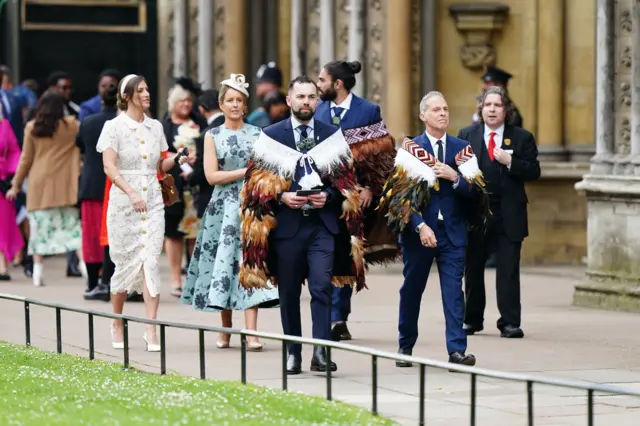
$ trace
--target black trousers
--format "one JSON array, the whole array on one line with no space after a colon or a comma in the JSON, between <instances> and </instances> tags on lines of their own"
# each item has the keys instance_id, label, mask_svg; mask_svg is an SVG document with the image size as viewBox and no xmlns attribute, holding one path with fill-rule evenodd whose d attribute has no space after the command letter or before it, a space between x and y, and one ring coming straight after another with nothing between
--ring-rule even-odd
<instances>
[{"instance_id":1,"label":"black trousers","mask_svg":"<svg viewBox=\"0 0 640 426\"><path fill-rule=\"evenodd\" d=\"M115 266L112 261L110 257L110 253L109 246L104 246L104 253L102 269L102 276L101 283L105 285L110 285L110 281L115 269Z\"/></svg>"},{"instance_id":2,"label":"black trousers","mask_svg":"<svg viewBox=\"0 0 640 426\"><path fill-rule=\"evenodd\" d=\"M465 324L480 326L484 321L484 312L486 304L485 279L485 265L489 254L496 253L496 283L497 303L500 316L496 325L500 329L506 325L521 326L520 275L520 261L522 241L511 241L507 236L499 212L499 206L491 206L494 214L491 219L486 233L470 233L467 249L465 271L465 294L466 298L465 313Z\"/></svg>"}]
</instances>

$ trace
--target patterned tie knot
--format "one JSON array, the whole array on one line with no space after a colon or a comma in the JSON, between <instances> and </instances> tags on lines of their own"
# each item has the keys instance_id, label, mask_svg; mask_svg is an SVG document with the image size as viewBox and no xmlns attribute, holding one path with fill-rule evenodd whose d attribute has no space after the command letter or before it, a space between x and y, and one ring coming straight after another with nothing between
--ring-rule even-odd
<instances>
[{"instance_id":1,"label":"patterned tie knot","mask_svg":"<svg viewBox=\"0 0 640 426\"><path fill-rule=\"evenodd\" d=\"M300 133L301 139L306 139L308 136L308 126L306 125L300 125L298 128Z\"/></svg>"}]
</instances>

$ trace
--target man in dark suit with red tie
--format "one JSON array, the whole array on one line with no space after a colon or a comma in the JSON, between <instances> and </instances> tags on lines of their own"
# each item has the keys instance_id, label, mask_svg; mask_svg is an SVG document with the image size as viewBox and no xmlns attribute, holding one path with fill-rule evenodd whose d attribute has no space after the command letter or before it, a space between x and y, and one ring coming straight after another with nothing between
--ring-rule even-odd
<instances>
[{"instance_id":1,"label":"man in dark suit with red tie","mask_svg":"<svg viewBox=\"0 0 640 426\"><path fill-rule=\"evenodd\" d=\"M464 327L466 333L470 335L483 330L484 312L486 303L484 273L486 258L491 251L497 254L496 274L497 303L500 315L496 325L504 338L522 338L524 334L521 327L520 276L520 257L522 242L528 233L527 205L528 201L525 189L525 182L540 178L540 166L537 158L538 152L534 136L526 130L508 123L514 111L504 87L487 87L479 107L480 122L460 130L458 137L469 142L477 156L486 182L491 212L486 229L470 231L467 251L465 273L465 285L466 303Z\"/></svg>"}]
</instances>

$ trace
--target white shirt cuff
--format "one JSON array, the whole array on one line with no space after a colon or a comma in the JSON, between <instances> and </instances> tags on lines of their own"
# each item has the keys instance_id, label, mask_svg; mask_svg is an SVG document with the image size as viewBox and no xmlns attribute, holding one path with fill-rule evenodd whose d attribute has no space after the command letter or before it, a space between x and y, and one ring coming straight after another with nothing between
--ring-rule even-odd
<instances>
[{"instance_id":1,"label":"white shirt cuff","mask_svg":"<svg viewBox=\"0 0 640 426\"><path fill-rule=\"evenodd\" d=\"M419 233L422 227L426 225L424 222L422 223L420 223L415 229L416 232Z\"/></svg>"}]
</instances>

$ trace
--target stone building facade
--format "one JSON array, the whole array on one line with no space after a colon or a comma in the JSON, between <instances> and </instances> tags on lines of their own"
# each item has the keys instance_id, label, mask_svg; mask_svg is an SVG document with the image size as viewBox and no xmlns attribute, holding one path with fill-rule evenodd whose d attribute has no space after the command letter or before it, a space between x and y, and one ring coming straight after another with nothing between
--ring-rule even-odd
<instances>
[{"instance_id":1,"label":"stone building facade","mask_svg":"<svg viewBox=\"0 0 640 426\"><path fill-rule=\"evenodd\" d=\"M596 0L296 0L159 0L158 12L160 48L159 87L165 92L172 75L187 73L209 86L216 86L229 72L241 72L252 77L261 63L274 59L283 70L287 81L293 75L303 73L316 77L323 62L337 58L362 61L364 67L355 92L381 105L384 119L395 136L414 135L422 130L418 115L419 99L429 90L436 89L444 93L450 105L452 134L471 122L484 64L494 64L514 74L508 90L524 119L524 126L535 134L539 145L543 174L541 180L528 186L530 234L523 247L524 264L581 264L587 255L587 199L574 187L589 170L589 161L595 152L595 64ZM616 116L616 153L623 156L629 154L631 97L632 81L626 78L615 84L617 107L628 112ZM615 4L617 21L631 0L618 0ZM621 61L615 65L628 76L632 69ZM628 62L631 52L628 47L617 52ZM626 26L615 24L615 32L625 36Z\"/></svg>"}]
</instances>

